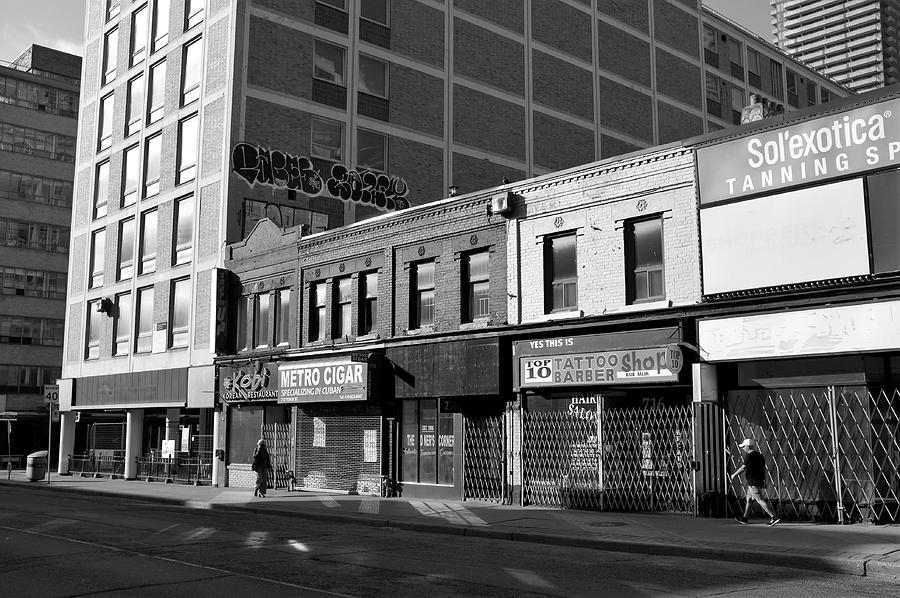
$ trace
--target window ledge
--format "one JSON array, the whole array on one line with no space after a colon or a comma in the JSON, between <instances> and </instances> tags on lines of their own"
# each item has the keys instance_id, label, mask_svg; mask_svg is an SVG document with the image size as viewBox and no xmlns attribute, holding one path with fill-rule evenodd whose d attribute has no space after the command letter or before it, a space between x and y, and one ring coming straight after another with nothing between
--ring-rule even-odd
<instances>
[{"instance_id":1,"label":"window ledge","mask_svg":"<svg viewBox=\"0 0 900 598\"><path fill-rule=\"evenodd\" d=\"M436 330L434 325L429 325L427 326L423 326L419 328L412 329L408 329L405 333L409 336L413 336L431 334L435 332Z\"/></svg>"},{"instance_id":2,"label":"window ledge","mask_svg":"<svg viewBox=\"0 0 900 598\"><path fill-rule=\"evenodd\" d=\"M644 302L620 306L617 312L629 312L649 310L667 308L672 306L672 300L663 299L663 300Z\"/></svg>"},{"instance_id":3,"label":"window ledge","mask_svg":"<svg viewBox=\"0 0 900 598\"><path fill-rule=\"evenodd\" d=\"M380 335L377 333L372 333L364 335L358 336L354 339L358 342L372 341L380 339Z\"/></svg>"},{"instance_id":4,"label":"window ledge","mask_svg":"<svg viewBox=\"0 0 900 598\"><path fill-rule=\"evenodd\" d=\"M471 322L461 323L459 327L460 330L468 330L481 329L489 327L490 323L490 318L478 318Z\"/></svg>"},{"instance_id":5,"label":"window ledge","mask_svg":"<svg viewBox=\"0 0 900 598\"><path fill-rule=\"evenodd\" d=\"M547 314L541 314L535 317L533 321L550 321L563 320L583 317L583 310L578 309L569 311L549 313Z\"/></svg>"}]
</instances>

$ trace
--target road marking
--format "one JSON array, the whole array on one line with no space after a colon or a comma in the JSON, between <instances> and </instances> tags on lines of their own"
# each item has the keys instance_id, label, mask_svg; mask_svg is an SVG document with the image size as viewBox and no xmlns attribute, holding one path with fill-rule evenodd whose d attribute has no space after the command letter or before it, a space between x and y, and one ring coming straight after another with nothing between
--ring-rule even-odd
<instances>
[{"instance_id":1,"label":"road marking","mask_svg":"<svg viewBox=\"0 0 900 598\"><path fill-rule=\"evenodd\" d=\"M530 586L550 589L555 587L555 586L532 571L508 568L503 569L512 577L520 582Z\"/></svg>"},{"instance_id":2,"label":"road marking","mask_svg":"<svg viewBox=\"0 0 900 598\"><path fill-rule=\"evenodd\" d=\"M75 520L63 518L55 518L27 529L30 531L47 531L70 525L77 523L77 521Z\"/></svg>"},{"instance_id":3,"label":"road marking","mask_svg":"<svg viewBox=\"0 0 900 598\"><path fill-rule=\"evenodd\" d=\"M169 557L157 556L134 550L125 549L110 545L51 534L3 525L0 525L0 529L24 533L56 540L74 543L95 548L99 548L122 554L127 554L150 559L214 572L227 575L269 583L328 596L333 596L341 598L363 598L360 596L345 594L278 580L269 578L241 573L222 568L198 564Z\"/></svg>"}]
</instances>

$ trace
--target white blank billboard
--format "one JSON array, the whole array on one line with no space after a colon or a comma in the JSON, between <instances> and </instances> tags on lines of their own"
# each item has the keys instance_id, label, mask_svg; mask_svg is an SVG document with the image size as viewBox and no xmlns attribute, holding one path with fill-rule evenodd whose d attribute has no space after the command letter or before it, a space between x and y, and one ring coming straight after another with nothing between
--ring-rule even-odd
<instances>
[{"instance_id":1,"label":"white blank billboard","mask_svg":"<svg viewBox=\"0 0 900 598\"><path fill-rule=\"evenodd\" d=\"M862 178L703 209L700 214L704 294L711 294L867 274L869 267L866 220Z\"/></svg>"}]
</instances>

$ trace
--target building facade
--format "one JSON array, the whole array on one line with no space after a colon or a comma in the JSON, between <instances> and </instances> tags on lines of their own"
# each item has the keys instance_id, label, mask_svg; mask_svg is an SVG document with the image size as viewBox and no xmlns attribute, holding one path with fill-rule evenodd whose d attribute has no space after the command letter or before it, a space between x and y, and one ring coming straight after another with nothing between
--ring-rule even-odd
<instances>
[{"instance_id":1,"label":"building facade","mask_svg":"<svg viewBox=\"0 0 900 598\"><path fill-rule=\"evenodd\" d=\"M899 82L900 39L897 34L897 23L900 16L900 6L895 0L844 0L837 2L825 0L771 0L771 11L774 39L779 48L810 67L857 92L869 91Z\"/></svg>"},{"instance_id":2,"label":"building facade","mask_svg":"<svg viewBox=\"0 0 900 598\"><path fill-rule=\"evenodd\" d=\"M43 389L44 385L53 385L61 375L68 259L81 65L79 57L34 44L11 63L0 62L0 243L0 267L2 271L2 290L0 303L0 410L17 413L17 421L11 425L10 445L5 452L15 456L13 466L24 465L23 455L47 446L49 412Z\"/></svg>"}]
</instances>

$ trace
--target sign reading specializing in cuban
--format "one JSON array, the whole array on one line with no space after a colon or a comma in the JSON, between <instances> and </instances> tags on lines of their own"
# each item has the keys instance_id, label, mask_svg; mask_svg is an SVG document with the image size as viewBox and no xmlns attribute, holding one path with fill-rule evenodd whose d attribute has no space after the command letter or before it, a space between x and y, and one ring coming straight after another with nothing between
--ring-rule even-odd
<instances>
[{"instance_id":1,"label":"sign reading specializing in cuban","mask_svg":"<svg viewBox=\"0 0 900 598\"><path fill-rule=\"evenodd\" d=\"M272 400L277 398L277 365L257 361L255 364L237 368L224 367L220 368L220 398L226 402L264 400Z\"/></svg>"},{"instance_id":2,"label":"sign reading specializing in cuban","mask_svg":"<svg viewBox=\"0 0 900 598\"><path fill-rule=\"evenodd\" d=\"M281 365L279 369L279 386L278 403L287 404L316 402L347 401L363 401L367 400L368 364L363 362L352 362L348 359L334 361L302 362Z\"/></svg>"},{"instance_id":3,"label":"sign reading specializing in cuban","mask_svg":"<svg viewBox=\"0 0 900 598\"><path fill-rule=\"evenodd\" d=\"M762 132L736 140L698 149L697 156L701 205L835 178L900 164L900 99L896 99L796 124L780 129Z\"/></svg>"},{"instance_id":4,"label":"sign reading specializing in cuban","mask_svg":"<svg viewBox=\"0 0 900 598\"><path fill-rule=\"evenodd\" d=\"M628 384L676 381L684 361L680 346L672 344L666 347L661 347L541 356L528 356L519 358L519 375L520 387L576 386Z\"/></svg>"},{"instance_id":5,"label":"sign reading specializing in cuban","mask_svg":"<svg viewBox=\"0 0 900 598\"><path fill-rule=\"evenodd\" d=\"M309 197L329 196L347 202L359 203L382 211L389 212L408 208L410 204L406 198L409 188L402 178L387 175L366 169L352 170L341 164L334 164L327 179L315 169L312 160L305 156L299 156L246 143L237 143L232 150L232 170L244 179L251 187L257 184L299 191Z\"/></svg>"}]
</instances>

